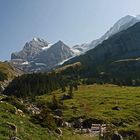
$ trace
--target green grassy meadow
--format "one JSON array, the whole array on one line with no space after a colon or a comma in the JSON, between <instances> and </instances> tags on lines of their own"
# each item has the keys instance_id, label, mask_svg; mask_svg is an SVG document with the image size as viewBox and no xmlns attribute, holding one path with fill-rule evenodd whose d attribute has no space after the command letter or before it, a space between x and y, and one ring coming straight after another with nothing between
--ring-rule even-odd
<instances>
[{"instance_id":1,"label":"green grassy meadow","mask_svg":"<svg viewBox=\"0 0 140 140\"><path fill-rule=\"evenodd\" d=\"M30 120L29 116L25 115L26 116L21 116L14 114L14 106L11 105L7 103L0 103L0 140L8 140L12 137L15 136L15 132L7 125L7 123L11 123L17 126L17 132L16 136L21 139L25 140L40 140L44 139L51 137L52 139L53 140L53 137L48 135L50 134L46 131L48 130L41 127L42 126L36 125L34 124L29 121Z\"/></svg>"},{"instance_id":2,"label":"green grassy meadow","mask_svg":"<svg viewBox=\"0 0 140 140\"><path fill-rule=\"evenodd\" d=\"M63 104L67 107L64 110L64 119L69 120L73 117L78 117L93 118L100 121L101 120L106 123L111 123L115 124L119 128L123 127L124 128L130 128L140 124L140 87L121 87L114 85L104 84L106 85L98 85L94 84L96 85L90 85L86 86L84 85L79 87L78 91L74 91L74 98L69 100L65 100ZM45 102L51 100L51 95L43 95L38 98L39 101ZM61 91L55 91L55 93L60 100L61 96L65 93L61 93ZM118 106L119 110L113 110L113 108Z\"/></svg>"},{"instance_id":3,"label":"green grassy meadow","mask_svg":"<svg viewBox=\"0 0 140 140\"><path fill-rule=\"evenodd\" d=\"M117 129L122 130L134 130L139 129L140 123L140 87L121 87L114 85L104 84L106 85L98 85L83 85L79 86L78 90L74 91L74 95L73 99L65 100L64 101L65 108L63 110L63 118L68 121L74 118L82 117L86 119L91 118L95 119L95 122L101 121L107 123L113 123ZM35 124L30 121L30 117L27 113L23 116L16 115L14 112L14 106L9 103L0 102L0 140L7 140L14 135L14 132L7 126L7 122L15 124L17 127L17 132L16 136L23 140L54 140L58 139L63 140L98 140L98 138L94 138L87 135L73 134L73 130L63 128L63 136L59 138L52 133L49 133L47 128L44 128L39 125ZM50 102L52 98L52 95L43 95L37 97L37 102ZM68 92L63 93L59 90L53 92L59 100L62 96ZM113 110L114 107L118 107L118 110Z\"/></svg>"}]
</instances>

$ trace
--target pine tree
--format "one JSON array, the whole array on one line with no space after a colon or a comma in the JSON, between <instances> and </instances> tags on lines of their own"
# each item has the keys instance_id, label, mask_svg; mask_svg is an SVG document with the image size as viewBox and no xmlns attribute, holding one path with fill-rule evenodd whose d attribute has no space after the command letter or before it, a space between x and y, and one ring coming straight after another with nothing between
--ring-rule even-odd
<instances>
[{"instance_id":1,"label":"pine tree","mask_svg":"<svg viewBox=\"0 0 140 140\"><path fill-rule=\"evenodd\" d=\"M68 94L72 99L74 95L73 91L73 87L71 83L69 86L69 90Z\"/></svg>"},{"instance_id":2,"label":"pine tree","mask_svg":"<svg viewBox=\"0 0 140 140\"><path fill-rule=\"evenodd\" d=\"M52 96L52 109L54 109L54 110L58 108L59 107L59 103L57 99L56 100L56 95L54 93Z\"/></svg>"}]
</instances>

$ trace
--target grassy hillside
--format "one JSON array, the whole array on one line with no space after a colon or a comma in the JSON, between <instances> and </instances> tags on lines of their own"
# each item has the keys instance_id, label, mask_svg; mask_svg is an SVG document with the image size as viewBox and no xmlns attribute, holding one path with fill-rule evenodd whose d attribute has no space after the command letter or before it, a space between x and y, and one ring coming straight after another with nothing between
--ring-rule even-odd
<instances>
[{"instance_id":1,"label":"grassy hillside","mask_svg":"<svg viewBox=\"0 0 140 140\"><path fill-rule=\"evenodd\" d=\"M7 86L10 81L14 79L14 77L18 76L22 74L23 74L23 72L15 68L7 62L0 62L0 92L4 90L3 89Z\"/></svg>"},{"instance_id":2,"label":"grassy hillside","mask_svg":"<svg viewBox=\"0 0 140 140\"><path fill-rule=\"evenodd\" d=\"M0 102L0 139L3 140L8 140L12 137L15 136L19 137L18 138L29 140L37 140L44 139L48 137L49 139L49 134L46 129L41 128L39 125L35 125L29 121L29 116L26 114L23 116L16 114L15 113L15 107L12 105L6 102ZM8 124L11 124L17 127L17 134L15 135L14 129L13 131ZM53 140L53 137L52 138Z\"/></svg>"},{"instance_id":3,"label":"grassy hillside","mask_svg":"<svg viewBox=\"0 0 140 140\"><path fill-rule=\"evenodd\" d=\"M5 101L0 101L0 140L11 140L11 138L16 136L22 140L97 140L96 138L94 139L87 136L82 135L82 137L81 139L81 135L76 135L78 134L73 135L73 131L71 130L62 128L63 134L63 136L61 137L52 131L48 130L50 129L45 128L38 124L33 123L31 120L31 114L28 114L24 109L20 108L23 112L21 113L16 113L17 108L18 110L17 106L22 107L25 105L24 103L20 102L16 102L16 106L12 104L16 101L14 100L11 101L13 102ZM0 98L0 100L5 98L5 96L1 95ZM15 129L16 126L16 131Z\"/></svg>"},{"instance_id":4,"label":"grassy hillside","mask_svg":"<svg viewBox=\"0 0 140 140\"><path fill-rule=\"evenodd\" d=\"M78 91L75 91L74 96L74 98L69 100L65 100L64 103L66 107L63 111L64 118L69 121L73 118L80 117L87 118L91 118L95 120L95 124L97 122L104 122L109 123L109 122L113 123L116 127L126 129L138 128L140 117L140 101L139 103L140 97L140 87L121 87L113 85L90 85L88 86L80 86ZM38 101L43 102L48 102L51 98L52 95L48 96L49 95L44 95L39 97L38 96ZM60 99L63 94L64 93L60 93L60 91L56 91L55 93L59 99Z\"/></svg>"},{"instance_id":5,"label":"grassy hillside","mask_svg":"<svg viewBox=\"0 0 140 140\"><path fill-rule=\"evenodd\" d=\"M114 85L104 84L106 85L98 85L83 85L79 86L78 90L74 91L74 95L73 99L64 100L63 103L65 107L62 109L63 113L63 120L68 121L81 117L84 119L92 119L96 123L110 123L114 124L115 129L125 132L133 132L138 131L138 135L140 131L139 125L140 125L139 119L140 121L140 87L122 87ZM73 129L61 128L63 132L63 136L59 138L54 132L49 133L48 129L43 127L42 126L31 121L31 115L25 112L23 116L15 113L15 106L9 102L4 101L0 103L0 139L8 140L10 136L15 136L14 131L7 124L13 124L17 127L17 131L16 136L21 139L34 140L42 140L46 139L53 140L57 139L64 140L98 140L98 138L93 138L88 135L80 134L82 135L77 134L73 134ZM36 97L35 104L42 103L47 103L52 101L52 97L55 93L57 99L60 99L63 95L67 93L67 91L63 94L61 90L56 90L53 95L44 95ZM22 106L25 104L21 102Z\"/></svg>"},{"instance_id":6,"label":"grassy hillside","mask_svg":"<svg viewBox=\"0 0 140 140\"><path fill-rule=\"evenodd\" d=\"M21 72L22 74L22 72L18 70L13 67L7 62L0 62L0 72L6 75L6 79L9 80L13 79L14 77L19 75Z\"/></svg>"}]
</instances>

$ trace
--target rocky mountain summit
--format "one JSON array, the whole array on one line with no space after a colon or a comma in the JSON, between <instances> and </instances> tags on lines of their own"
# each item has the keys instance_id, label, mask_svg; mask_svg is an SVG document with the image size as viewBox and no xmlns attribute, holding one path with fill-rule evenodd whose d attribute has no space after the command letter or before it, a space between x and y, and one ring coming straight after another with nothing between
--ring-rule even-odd
<instances>
[{"instance_id":1,"label":"rocky mountain summit","mask_svg":"<svg viewBox=\"0 0 140 140\"><path fill-rule=\"evenodd\" d=\"M15 52L11 54L11 58L12 60L15 59L22 59L28 61L30 61L45 48L44 47L46 48L49 47L50 44L42 39L37 38L33 38L31 41L26 43L23 49L24 50L18 51L20 52Z\"/></svg>"},{"instance_id":2,"label":"rocky mountain summit","mask_svg":"<svg viewBox=\"0 0 140 140\"><path fill-rule=\"evenodd\" d=\"M21 51L12 53L11 56L11 60L10 62L16 67L17 67L26 72L35 72L49 70L53 68L61 63L67 59L68 59L76 55L75 51L61 41L56 42L58 43L52 44L51 44L44 40L39 38L33 38L31 41L26 43Z\"/></svg>"},{"instance_id":3,"label":"rocky mountain summit","mask_svg":"<svg viewBox=\"0 0 140 140\"><path fill-rule=\"evenodd\" d=\"M119 20L102 36L98 39L91 41L93 42L88 43L84 43L81 45L76 45L72 47L67 46L66 44L61 41L56 42L58 43L52 44L42 39L38 38L34 38L29 42L26 43L21 51L12 53L11 56L11 60L10 62L16 67L26 72L32 72L45 71L47 70L48 71L62 64L66 61L73 58L74 57L83 54L92 49L97 47L97 46L101 44L105 41L117 34L121 32L126 30L131 27L135 24L139 22L140 22L140 16L132 16L128 15L124 17L123 17Z\"/></svg>"}]
</instances>

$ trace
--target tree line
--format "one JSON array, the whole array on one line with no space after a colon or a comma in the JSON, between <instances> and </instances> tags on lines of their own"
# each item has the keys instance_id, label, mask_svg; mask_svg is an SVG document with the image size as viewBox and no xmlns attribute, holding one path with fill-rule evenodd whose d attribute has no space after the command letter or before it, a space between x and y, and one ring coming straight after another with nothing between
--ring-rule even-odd
<instances>
[{"instance_id":1,"label":"tree line","mask_svg":"<svg viewBox=\"0 0 140 140\"><path fill-rule=\"evenodd\" d=\"M18 97L22 97L35 96L46 94L51 94L53 90L62 89L63 93L65 91L66 87L69 87L72 83L75 87L77 84L77 77L73 76L69 76L63 75L60 73L54 72L50 72L52 73L39 73L25 74L21 76L17 77L10 82L9 84L3 92L3 94L9 95L13 95Z\"/></svg>"}]
</instances>

